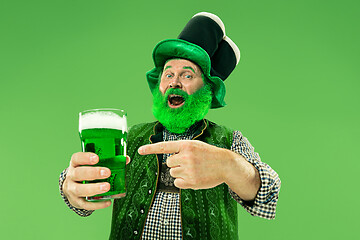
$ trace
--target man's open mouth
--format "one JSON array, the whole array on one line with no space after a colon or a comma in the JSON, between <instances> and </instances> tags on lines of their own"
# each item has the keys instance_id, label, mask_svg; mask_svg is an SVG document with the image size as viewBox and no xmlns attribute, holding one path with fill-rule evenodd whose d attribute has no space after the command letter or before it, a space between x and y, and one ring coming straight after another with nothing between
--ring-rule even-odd
<instances>
[{"instance_id":1,"label":"man's open mouth","mask_svg":"<svg viewBox=\"0 0 360 240\"><path fill-rule=\"evenodd\" d=\"M182 95L170 94L168 97L168 104L170 108L177 108L181 107L184 103L185 101L184 97L180 96Z\"/></svg>"}]
</instances>

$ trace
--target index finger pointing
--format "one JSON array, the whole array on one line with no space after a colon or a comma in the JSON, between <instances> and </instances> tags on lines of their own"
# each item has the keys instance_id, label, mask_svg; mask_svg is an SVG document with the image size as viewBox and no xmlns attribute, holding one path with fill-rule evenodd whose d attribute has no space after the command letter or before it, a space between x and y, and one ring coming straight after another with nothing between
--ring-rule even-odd
<instances>
[{"instance_id":1,"label":"index finger pointing","mask_svg":"<svg viewBox=\"0 0 360 240\"><path fill-rule=\"evenodd\" d=\"M167 142L161 142L153 144L150 144L142 146L138 149L138 153L141 155L155 154L168 153L168 154L173 153L179 153L180 151L180 147L181 143L178 141L169 141Z\"/></svg>"}]
</instances>

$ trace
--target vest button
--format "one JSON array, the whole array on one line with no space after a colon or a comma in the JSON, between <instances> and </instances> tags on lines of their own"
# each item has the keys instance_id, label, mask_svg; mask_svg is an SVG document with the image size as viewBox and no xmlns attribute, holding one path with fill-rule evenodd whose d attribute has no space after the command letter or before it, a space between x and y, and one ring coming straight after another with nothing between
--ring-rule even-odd
<instances>
[{"instance_id":1,"label":"vest button","mask_svg":"<svg viewBox=\"0 0 360 240\"><path fill-rule=\"evenodd\" d=\"M134 233L136 235L139 233L135 230Z\"/></svg>"},{"instance_id":2,"label":"vest button","mask_svg":"<svg viewBox=\"0 0 360 240\"><path fill-rule=\"evenodd\" d=\"M149 195L153 192L152 191L150 188L148 191Z\"/></svg>"},{"instance_id":3,"label":"vest button","mask_svg":"<svg viewBox=\"0 0 360 240\"><path fill-rule=\"evenodd\" d=\"M140 212L142 214L144 214L144 209L141 209Z\"/></svg>"}]
</instances>

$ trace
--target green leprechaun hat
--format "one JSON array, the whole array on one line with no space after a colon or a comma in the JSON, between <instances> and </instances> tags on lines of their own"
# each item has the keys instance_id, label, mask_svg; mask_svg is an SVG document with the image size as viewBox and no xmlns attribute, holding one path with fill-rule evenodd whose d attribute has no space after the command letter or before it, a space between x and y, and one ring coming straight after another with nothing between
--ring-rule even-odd
<instances>
[{"instance_id":1,"label":"green leprechaun hat","mask_svg":"<svg viewBox=\"0 0 360 240\"><path fill-rule=\"evenodd\" d=\"M230 38L225 35L225 26L219 17L213 14L205 12L201 12L193 16L180 34L177 39L169 39L159 42L155 47L153 51L154 68L146 73L147 81L152 92L156 87L159 80L159 75L161 74L163 67L167 60L175 58L181 58L189 60L197 64L202 70L206 80L212 87L213 96L211 108L219 108L225 106L224 98L226 91L224 81L232 72L240 60L240 52L237 46Z\"/></svg>"}]
</instances>

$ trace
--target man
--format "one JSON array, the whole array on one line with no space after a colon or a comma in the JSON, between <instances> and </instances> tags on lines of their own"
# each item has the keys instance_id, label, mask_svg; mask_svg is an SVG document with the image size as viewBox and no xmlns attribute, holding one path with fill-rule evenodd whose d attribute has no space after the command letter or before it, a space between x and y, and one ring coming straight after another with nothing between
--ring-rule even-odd
<instances>
[{"instance_id":1,"label":"man","mask_svg":"<svg viewBox=\"0 0 360 240\"><path fill-rule=\"evenodd\" d=\"M223 82L230 74L239 61L240 53L236 45L226 36L223 23L217 16L207 13L198 13L191 19L177 39L164 40L157 45L153 52L155 68L147 73L148 84L153 94L153 112L158 122L140 124L132 127L128 135L127 184L127 196L114 201L112 227L110 239L237 239L237 203L241 204L250 214L269 219L274 218L280 185L278 175L266 164L260 161L260 157L242 134L211 122L204 118L210 108L224 107L225 86ZM83 198L108 191L110 186L106 183L86 184L77 183L83 180L105 179L111 175L109 169L81 165L94 165L99 159L94 153L76 153L72 157L69 167L62 174L60 180L60 188L63 198L70 208L82 216L89 216L93 210L110 206L110 201L100 202L86 202Z\"/></svg>"}]
</instances>

